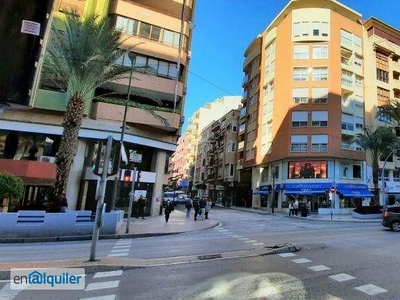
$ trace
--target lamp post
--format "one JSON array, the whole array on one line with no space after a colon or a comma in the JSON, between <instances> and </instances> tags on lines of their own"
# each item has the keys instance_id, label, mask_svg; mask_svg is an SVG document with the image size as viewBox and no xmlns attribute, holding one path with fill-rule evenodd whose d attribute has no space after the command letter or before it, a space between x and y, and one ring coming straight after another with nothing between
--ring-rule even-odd
<instances>
[{"instance_id":1,"label":"lamp post","mask_svg":"<svg viewBox=\"0 0 400 300\"><path fill-rule=\"evenodd\" d=\"M111 203L111 210L114 210L115 208L118 185L121 176L121 151L122 151L125 151L123 145L124 138L126 126L126 121L128 109L128 105L130 100L131 85L133 72L134 64L136 58L136 54L129 52L128 56L131 62L130 74L129 78L127 94L127 98L125 104L123 119L121 131L120 144L120 149L122 150L120 151L119 151L117 159L118 171L114 179L113 191Z\"/></svg>"},{"instance_id":2,"label":"lamp post","mask_svg":"<svg viewBox=\"0 0 400 300\"><path fill-rule=\"evenodd\" d=\"M381 172L381 184L382 196L382 200L383 210L385 210L387 205L386 202L386 196L384 195L388 192L385 189L384 172L386 163L390 156L396 152L400 150L400 147L394 149L386 156Z\"/></svg>"}]
</instances>

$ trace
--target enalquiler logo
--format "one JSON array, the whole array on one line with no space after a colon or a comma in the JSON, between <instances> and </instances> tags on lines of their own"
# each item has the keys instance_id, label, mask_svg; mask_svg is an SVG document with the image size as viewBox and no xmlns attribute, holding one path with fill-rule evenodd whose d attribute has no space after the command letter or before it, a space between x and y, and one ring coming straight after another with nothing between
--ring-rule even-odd
<instances>
[{"instance_id":1,"label":"enalquiler logo","mask_svg":"<svg viewBox=\"0 0 400 300\"><path fill-rule=\"evenodd\" d=\"M14 268L10 270L10 287L14 290L24 290L22 289L31 290L81 290L85 289L85 272L84 268L51 268L29 269L16 269Z\"/></svg>"}]
</instances>

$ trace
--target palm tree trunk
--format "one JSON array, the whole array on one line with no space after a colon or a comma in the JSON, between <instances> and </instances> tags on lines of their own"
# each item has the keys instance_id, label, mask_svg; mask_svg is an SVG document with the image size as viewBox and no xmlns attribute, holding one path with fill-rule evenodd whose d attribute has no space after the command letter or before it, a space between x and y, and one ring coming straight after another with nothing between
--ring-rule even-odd
<instances>
[{"instance_id":1,"label":"palm tree trunk","mask_svg":"<svg viewBox=\"0 0 400 300\"><path fill-rule=\"evenodd\" d=\"M62 194L65 190L67 183L71 165L77 148L79 131L82 122L85 105L84 98L77 94L74 94L70 99L67 105L62 126L63 126L63 132L60 143L59 150L56 155L57 173L55 186L53 194L54 199L58 199L58 196Z\"/></svg>"},{"instance_id":2,"label":"palm tree trunk","mask_svg":"<svg viewBox=\"0 0 400 300\"><path fill-rule=\"evenodd\" d=\"M373 171L373 175L374 193L373 205L379 205L379 183L378 185L379 177L379 165L377 161L374 161L372 167Z\"/></svg>"}]
</instances>

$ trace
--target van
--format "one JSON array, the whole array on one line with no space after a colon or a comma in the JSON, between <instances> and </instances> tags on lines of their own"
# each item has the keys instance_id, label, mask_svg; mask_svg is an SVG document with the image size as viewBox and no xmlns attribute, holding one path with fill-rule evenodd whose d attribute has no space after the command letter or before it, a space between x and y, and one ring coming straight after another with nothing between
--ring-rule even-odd
<instances>
[{"instance_id":1,"label":"van","mask_svg":"<svg viewBox=\"0 0 400 300\"><path fill-rule=\"evenodd\" d=\"M188 195L181 191L166 191L168 192L164 192L164 197L163 199L164 203L168 201L174 202L176 204L185 204L188 199Z\"/></svg>"}]
</instances>

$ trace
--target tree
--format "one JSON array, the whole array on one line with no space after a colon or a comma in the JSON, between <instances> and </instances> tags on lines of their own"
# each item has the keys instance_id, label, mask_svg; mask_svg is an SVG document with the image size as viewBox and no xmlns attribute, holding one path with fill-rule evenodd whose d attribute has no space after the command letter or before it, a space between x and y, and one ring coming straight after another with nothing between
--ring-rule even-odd
<instances>
[{"instance_id":1,"label":"tree","mask_svg":"<svg viewBox=\"0 0 400 300\"><path fill-rule=\"evenodd\" d=\"M18 200L23 196L24 186L22 179L12 174L0 173L0 200L8 199L10 201L7 206L12 206L16 203L12 203L16 200Z\"/></svg>"},{"instance_id":2,"label":"tree","mask_svg":"<svg viewBox=\"0 0 400 300\"><path fill-rule=\"evenodd\" d=\"M388 153L400 144L396 136L393 132L391 128L379 127L374 131L368 128L364 128L363 134L356 134L354 141L356 143L365 151L370 154L372 162L372 171L375 197L374 198L374 204L377 205L379 204L379 188L378 184L379 180L379 161L380 157Z\"/></svg>"},{"instance_id":3,"label":"tree","mask_svg":"<svg viewBox=\"0 0 400 300\"><path fill-rule=\"evenodd\" d=\"M385 105L379 106L376 115L380 120L383 120L390 123L396 127L400 127L400 103L396 100L389 100Z\"/></svg>"},{"instance_id":4,"label":"tree","mask_svg":"<svg viewBox=\"0 0 400 300\"><path fill-rule=\"evenodd\" d=\"M63 130L58 151L56 155L57 172L55 185L53 191L53 200L63 193L66 187L68 177L74 154L77 147L79 131L82 123L85 105L93 100L95 90L110 80L126 78L130 68L116 64L117 59L129 53L131 49L124 49L120 33L114 30L108 18L100 18L94 15L86 15L82 18L70 11L65 17L65 30L61 31L53 30L51 36L51 42L44 63L44 68L54 74L60 87L65 86L69 98L63 119ZM147 73L146 69L134 67L135 72Z\"/></svg>"}]
</instances>

